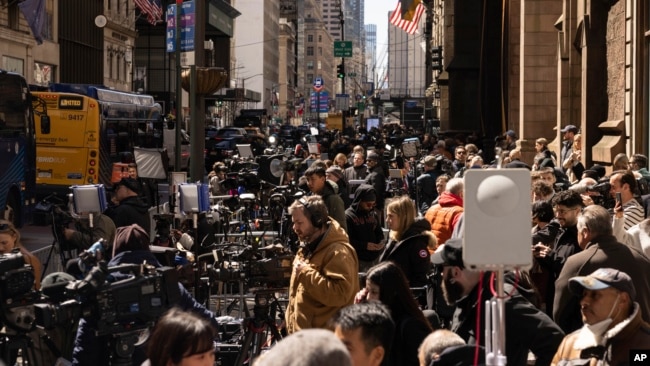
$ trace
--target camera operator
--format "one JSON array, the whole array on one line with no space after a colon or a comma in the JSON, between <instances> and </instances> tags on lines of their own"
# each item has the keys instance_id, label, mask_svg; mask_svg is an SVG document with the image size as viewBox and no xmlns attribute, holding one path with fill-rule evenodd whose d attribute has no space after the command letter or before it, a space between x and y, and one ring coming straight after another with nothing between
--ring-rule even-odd
<instances>
[{"instance_id":1,"label":"camera operator","mask_svg":"<svg viewBox=\"0 0 650 366\"><path fill-rule=\"evenodd\" d=\"M151 224L147 205L139 198L139 185L137 181L131 178L122 178L119 182L114 184L112 188L114 195L111 201L115 205L108 208L104 213L112 219L116 227L128 226L136 223L149 233Z\"/></svg>"},{"instance_id":2,"label":"camera operator","mask_svg":"<svg viewBox=\"0 0 650 366\"><path fill-rule=\"evenodd\" d=\"M23 257L26 264L32 266L34 277L34 289L39 290L42 270L41 264L37 257L22 246L20 239L20 233L11 222L4 220L0 220L0 255L8 254L15 250L19 250Z\"/></svg>"},{"instance_id":3,"label":"camera operator","mask_svg":"<svg viewBox=\"0 0 650 366\"><path fill-rule=\"evenodd\" d=\"M146 263L157 267L161 266L149 247L150 240L148 234L139 226L135 224L130 226L118 227L113 248L113 257L108 264L108 268L122 264L139 264ZM110 336L95 336L95 320L91 318L82 318L79 322L79 326L74 344L73 357L73 365L109 365L111 361L111 348L107 347L111 340ZM218 324L215 319L214 314L197 302L185 289L182 285L178 284L181 295L178 305L181 309L190 311L211 322L214 328L218 330ZM133 355L134 365L140 365L145 359L143 349L136 349Z\"/></svg>"},{"instance_id":4,"label":"camera operator","mask_svg":"<svg viewBox=\"0 0 650 366\"><path fill-rule=\"evenodd\" d=\"M302 244L294 259L289 289L289 302L286 309L286 327L290 334L306 328L325 328L331 317L340 309L353 303L354 297L359 289L358 271L359 267L357 255L344 230L328 213L325 203L319 196L311 196L294 201L288 210L292 218L293 229Z\"/></svg>"},{"instance_id":5,"label":"camera operator","mask_svg":"<svg viewBox=\"0 0 650 366\"><path fill-rule=\"evenodd\" d=\"M220 196L228 194L227 190L222 186L221 182L226 179L226 173L228 172L228 168L226 166L223 162L216 162L213 166L213 170L208 174L208 178L210 190L211 195L216 196Z\"/></svg>"},{"instance_id":6,"label":"camera operator","mask_svg":"<svg viewBox=\"0 0 650 366\"><path fill-rule=\"evenodd\" d=\"M154 206L156 202L154 193L155 189L150 179L140 178L138 175L138 169L136 163L129 163L127 167L127 171L130 178L136 181L139 185L139 196L142 201L149 207Z\"/></svg>"},{"instance_id":7,"label":"camera operator","mask_svg":"<svg viewBox=\"0 0 650 366\"><path fill-rule=\"evenodd\" d=\"M110 249L114 240L116 228L112 220L108 216L98 213L93 216L93 226L90 227L89 214L83 214L79 216L73 215L75 227L76 229L64 228L64 237L68 246L78 250L80 252L89 249L93 243L103 239L106 246L105 249Z\"/></svg>"}]
</instances>

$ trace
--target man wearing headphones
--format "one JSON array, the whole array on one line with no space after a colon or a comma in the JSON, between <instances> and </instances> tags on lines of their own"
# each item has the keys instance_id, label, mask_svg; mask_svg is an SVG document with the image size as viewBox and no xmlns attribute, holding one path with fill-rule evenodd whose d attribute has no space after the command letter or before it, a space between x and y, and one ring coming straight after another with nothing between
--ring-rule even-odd
<instances>
[{"instance_id":1,"label":"man wearing headphones","mask_svg":"<svg viewBox=\"0 0 650 366\"><path fill-rule=\"evenodd\" d=\"M288 210L292 218L293 230L297 235L301 244L294 260L289 290L289 302L286 312L286 327L290 334L306 328L326 328L328 321L338 310L353 303L354 297L359 290L358 269L358 260L355 250L349 243L348 237L337 221L328 216L327 207L320 196L315 195L295 200Z\"/></svg>"}]
</instances>

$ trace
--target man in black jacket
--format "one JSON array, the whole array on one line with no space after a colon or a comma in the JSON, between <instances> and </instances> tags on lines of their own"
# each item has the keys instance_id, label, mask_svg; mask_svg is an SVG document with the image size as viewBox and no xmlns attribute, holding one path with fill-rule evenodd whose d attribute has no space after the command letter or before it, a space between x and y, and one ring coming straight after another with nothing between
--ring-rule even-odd
<instances>
[{"instance_id":1,"label":"man in black jacket","mask_svg":"<svg viewBox=\"0 0 650 366\"><path fill-rule=\"evenodd\" d=\"M376 200L376 194L373 187L366 184L362 184L357 189L351 206L345 211L349 238L350 242L355 249L359 260L359 272L364 272L375 264L377 258L381 253L385 244L381 221L377 212L374 208Z\"/></svg>"},{"instance_id":2,"label":"man in black jacket","mask_svg":"<svg viewBox=\"0 0 650 366\"><path fill-rule=\"evenodd\" d=\"M309 189L313 195L320 195L327 207L329 216L335 219L344 230L347 231L345 215L345 209L343 201L338 194L338 187L336 183L326 179L326 169L322 166L317 164L313 164L304 173L307 183Z\"/></svg>"},{"instance_id":3,"label":"man in black jacket","mask_svg":"<svg viewBox=\"0 0 650 366\"><path fill-rule=\"evenodd\" d=\"M551 244L547 245L540 243L534 243L533 248L533 255L536 262L546 269L548 275L546 287L547 290L545 298L541 300L545 303L546 313L551 317L553 313L553 304L555 293L555 280L559 275L565 263L570 256L581 251L578 241L577 234L577 226L578 217L582 208L582 199L579 193L574 190L565 190L556 194L552 200L555 217L549 225L536 233L538 237L543 237L545 232L551 233L557 229L558 224L560 228Z\"/></svg>"},{"instance_id":4,"label":"man in black jacket","mask_svg":"<svg viewBox=\"0 0 650 366\"><path fill-rule=\"evenodd\" d=\"M376 208L383 213L386 187L386 179L379 154L370 151L368 154L366 163L368 167L368 174L365 179L365 183L373 186L377 195L376 200Z\"/></svg>"},{"instance_id":5,"label":"man in black jacket","mask_svg":"<svg viewBox=\"0 0 650 366\"><path fill-rule=\"evenodd\" d=\"M493 298L490 281L494 280L491 272L486 272L482 277L481 272L465 268L462 258L462 239L451 239L438 248L431 258L432 263L442 267L442 287L444 296L448 304L455 304L456 308L450 329L457 334L469 344L475 344L480 338L480 345L485 347L485 312L482 310L486 301ZM506 283L504 291L510 295L505 298L505 351L508 365L526 365L529 349L536 357L535 365L549 365L554 353L564 337L562 330L552 321L550 317L535 307L515 288ZM477 322L477 312L482 319ZM476 310L480 303L481 311ZM478 323L482 329L476 329Z\"/></svg>"},{"instance_id":6,"label":"man in black jacket","mask_svg":"<svg viewBox=\"0 0 650 366\"><path fill-rule=\"evenodd\" d=\"M114 195L111 201L117 205L110 207L104 212L108 217L112 219L116 228L137 224L149 234L151 225L149 216L148 207L139 197L140 191L140 186L137 181L131 178L123 178L113 186Z\"/></svg>"}]
</instances>

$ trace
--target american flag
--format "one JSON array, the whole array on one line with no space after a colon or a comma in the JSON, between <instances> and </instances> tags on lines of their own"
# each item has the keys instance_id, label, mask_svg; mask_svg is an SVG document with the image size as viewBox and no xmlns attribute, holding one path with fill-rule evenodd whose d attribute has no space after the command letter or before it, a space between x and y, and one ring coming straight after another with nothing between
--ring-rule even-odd
<instances>
[{"instance_id":1,"label":"american flag","mask_svg":"<svg viewBox=\"0 0 650 366\"><path fill-rule=\"evenodd\" d=\"M160 21L162 21L162 17L163 11L162 6L160 0L134 0L134 2L139 9L140 9L142 13L147 15L147 19L152 25L156 25Z\"/></svg>"},{"instance_id":2,"label":"american flag","mask_svg":"<svg viewBox=\"0 0 650 366\"><path fill-rule=\"evenodd\" d=\"M402 14L401 7L403 2L399 1L396 8L393 12L390 18L390 23L400 28L409 34L414 34L418 28L418 24L421 16L424 13L425 9L424 5L420 2L418 2L416 7L415 12L411 21L402 18Z\"/></svg>"}]
</instances>

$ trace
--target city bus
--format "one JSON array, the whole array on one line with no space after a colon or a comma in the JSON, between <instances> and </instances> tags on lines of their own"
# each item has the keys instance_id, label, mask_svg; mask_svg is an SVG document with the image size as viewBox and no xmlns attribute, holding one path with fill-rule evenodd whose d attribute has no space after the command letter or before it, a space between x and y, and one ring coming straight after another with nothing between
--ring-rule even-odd
<instances>
[{"instance_id":1,"label":"city bus","mask_svg":"<svg viewBox=\"0 0 650 366\"><path fill-rule=\"evenodd\" d=\"M96 184L112 185L114 163L127 163L133 161L134 147L167 149L173 151L173 147L164 141L164 135L171 135L164 130L171 128L161 117L162 109L152 96L116 91L94 86L87 86L74 88L65 84L55 84L49 90L67 90L71 92L53 91L32 92L45 104L35 106L36 120L36 187L38 196L55 192L66 193L71 185ZM186 163L189 158L189 140L186 135L183 141ZM49 123L44 123L38 118L41 114L49 116Z\"/></svg>"},{"instance_id":2,"label":"city bus","mask_svg":"<svg viewBox=\"0 0 650 366\"><path fill-rule=\"evenodd\" d=\"M19 227L26 222L35 202L34 194L36 148L34 138L34 122L32 106L32 98L25 78L21 75L14 73L0 70L0 207L1 217L12 222Z\"/></svg>"}]
</instances>

